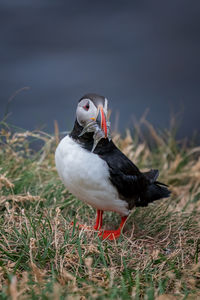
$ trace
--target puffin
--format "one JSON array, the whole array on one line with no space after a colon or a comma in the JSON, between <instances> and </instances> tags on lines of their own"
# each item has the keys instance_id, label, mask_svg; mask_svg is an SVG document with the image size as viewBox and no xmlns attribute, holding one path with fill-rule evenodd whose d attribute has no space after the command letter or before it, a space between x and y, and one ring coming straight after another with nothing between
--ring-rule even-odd
<instances>
[{"instance_id":1,"label":"puffin","mask_svg":"<svg viewBox=\"0 0 200 300\"><path fill-rule=\"evenodd\" d=\"M103 96L92 93L88 93L79 100L77 105L75 122L72 131L60 141L56 149L55 156L55 162L57 171L63 183L69 192L77 198L91 206L97 210L96 222L93 228L97 231L100 238L105 239L114 240L120 237L127 218L131 211L135 207L144 207L156 200L169 197L170 193L167 185L158 181L159 171L153 168L147 172L141 172L137 166L121 152L113 142L111 137L110 126L108 119L108 100ZM102 230L104 211L110 211L118 213L121 217L121 222L117 230ZM87 226L79 224L79 227L88 228Z\"/></svg>"}]
</instances>

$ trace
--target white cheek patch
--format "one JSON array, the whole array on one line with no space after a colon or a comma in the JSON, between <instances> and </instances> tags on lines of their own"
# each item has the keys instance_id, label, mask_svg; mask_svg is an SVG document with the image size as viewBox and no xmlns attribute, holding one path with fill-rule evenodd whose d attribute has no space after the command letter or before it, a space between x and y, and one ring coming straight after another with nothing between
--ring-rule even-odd
<instances>
[{"instance_id":1,"label":"white cheek patch","mask_svg":"<svg viewBox=\"0 0 200 300\"><path fill-rule=\"evenodd\" d=\"M90 99L82 99L79 103L76 112L77 120L79 124L79 125L84 126L89 123L92 119L92 118L96 118L97 113L97 109L96 107ZM87 105L88 101L89 103L89 108L88 110L84 109L84 106Z\"/></svg>"}]
</instances>

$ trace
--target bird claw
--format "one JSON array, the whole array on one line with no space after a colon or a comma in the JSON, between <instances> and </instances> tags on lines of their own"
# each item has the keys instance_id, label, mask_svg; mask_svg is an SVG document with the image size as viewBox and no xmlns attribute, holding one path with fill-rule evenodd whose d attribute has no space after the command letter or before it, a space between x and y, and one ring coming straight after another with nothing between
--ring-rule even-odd
<instances>
[{"instance_id":1,"label":"bird claw","mask_svg":"<svg viewBox=\"0 0 200 300\"><path fill-rule=\"evenodd\" d=\"M114 240L119 238L121 234L121 230L117 229L119 230L110 230L100 231L98 235L98 236L102 238L102 240L108 239L109 240Z\"/></svg>"}]
</instances>

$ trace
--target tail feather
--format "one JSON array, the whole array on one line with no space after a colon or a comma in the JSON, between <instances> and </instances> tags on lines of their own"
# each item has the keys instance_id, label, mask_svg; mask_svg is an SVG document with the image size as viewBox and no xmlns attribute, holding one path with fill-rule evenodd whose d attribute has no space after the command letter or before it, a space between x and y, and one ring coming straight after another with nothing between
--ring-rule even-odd
<instances>
[{"instance_id":1,"label":"tail feather","mask_svg":"<svg viewBox=\"0 0 200 300\"><path fill-rule=\"evenodd\" d=\"M166 187L167 187L169 186L161 182L157 181L156 181L153 183Z\"/></svg>"},{"instance_id":2,"label":"tail feather","mask_svg":"<svg viewBox=\"0 0 200 300\"><path fill-rule=\"evenodd\" d=\"M169 197L171 192L169 190L166 185L157 181L155 181L155 182L147 186L146 190L140 194L140 196L136 203L135 202L136 206L146 206L150 203L156 200Z\"/></svg>"}]
</instances>

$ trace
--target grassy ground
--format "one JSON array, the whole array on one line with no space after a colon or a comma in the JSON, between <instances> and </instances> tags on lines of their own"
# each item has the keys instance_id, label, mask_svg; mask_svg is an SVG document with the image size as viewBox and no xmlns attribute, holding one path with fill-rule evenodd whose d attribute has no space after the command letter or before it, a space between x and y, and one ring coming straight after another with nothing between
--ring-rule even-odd
<instances>
[{"instance_id":1,"label":"grassy ground","mask_svg":"<svg viewBox=\"0 0 200 300\"><path fill-rule=\"evenodd\" d=\"M88 225L93 225L95 217L95 211L68 193L59 179L54 165L54 153L58 137L57 131L55 137L39 132L18 132L14 134L6 126L1 130L0 141L0 299L136 299L200 299L200 147L180 146L175 140L172 133L166 131L159 135L150 124L145 121L149 135L154 142L152 149L138 138L140 134L139 127L136 127L137 131L136 138L132 138L128 131L124 140L118 135L114 135L114 140L127 156L144 170L152 167L160 170L160 179L169 184L172 191L170 199L157 201L146 208L138 208L132 212L125 227L124 234L115 242L101 241L93 231L80 231L70 225L70 222L75 220ZM113 223L117 226L119 218L116 214L106 213L104 219L107 230ZM31 150L31 146L39 139L44 145L38 153Z\"/></svg>"}]
</instances>

